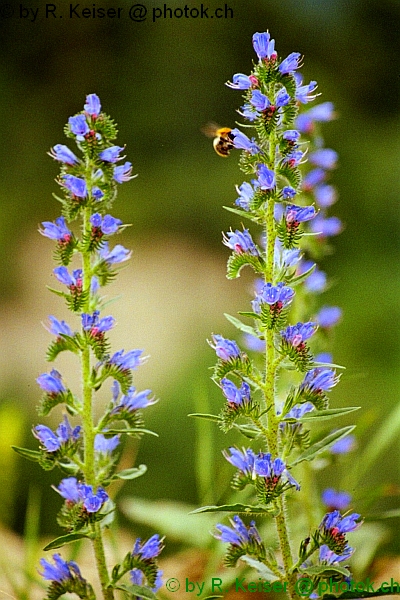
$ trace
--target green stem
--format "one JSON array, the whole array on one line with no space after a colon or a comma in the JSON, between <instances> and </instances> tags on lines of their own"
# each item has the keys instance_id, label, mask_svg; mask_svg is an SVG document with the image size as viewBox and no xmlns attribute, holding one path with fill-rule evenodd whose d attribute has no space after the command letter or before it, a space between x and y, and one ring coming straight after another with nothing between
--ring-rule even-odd
<instances>
[{"instance_id":1,"label":"green stem","mask_svg":"<svg viewBox=\"0 0 400 600\"><path fill-rule=\"evenodd\" d=\"M90 348L87 344L81 353L82 377L82 392L83 404L82 417L84 448L84 460L83 471L86 484L91 485L95 491L97 484L95 466L95 454L94 450L95 430L93 419L93 409L92 405L93 395L91 376L91 359ZM101 528L99 522L93 525L94 533L94 537L92 541L100 581L103 593L104 600L114 600L113 590L109 585L109 577L107 568ZM82 252L83 288L83 292L88 294L84 309L88 313L90 308L91 264L90 253ZM89 208L84 211L83 228L83 232L87 235L90 230L90 210Z\"/></svg>"}]
</instances>

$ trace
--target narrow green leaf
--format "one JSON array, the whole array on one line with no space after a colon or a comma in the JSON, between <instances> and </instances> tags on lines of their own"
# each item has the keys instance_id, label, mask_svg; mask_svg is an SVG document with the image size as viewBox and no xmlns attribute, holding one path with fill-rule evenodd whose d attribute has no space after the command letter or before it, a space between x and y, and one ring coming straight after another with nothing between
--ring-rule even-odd
<instances>
[{"instance_id":1,"label":"narrow green leaf","mask_svg":"<svg viewBox=\"0 0 400 600\"><path fill-rule=\"evenodd\" d=\"M260 430L256 427L252 425L248 425L233 423L233 427L234 427L240 431L244 436L250 439L254 439L260 435Z\"/></svg>"},{"instance_id":2,"label":"narrow green leaf","mask_svg":"<svg viewBox=\"0 0 400 600\"><path fill-rule=\"evenodd\" d=\"M312 566L304 569L300 569L300 572L310 576L323 575L327 578L332 577L337 573L339 573L345 577L350 577L350 572L346 568L339 565L315 565L317 566Z\"/></svg>"},{"instance_id":3,"label":"narrow green leaf","mask_svg":"<svg viewBox=\"0 0 400 600\"><path fill-rule=\"evenodd\" d=\"M126 469L114 474L112 478L112 479L116 479L131 480L139 477L145 474L147 470L147 466L143 464L139 466L140 467Z\"/></svg>"},{"instance_id":4,"label":"narrow green leaf","mask_svg":"<svg viewBox=\"0 0 400 600\"><path fill-rule=\"evenodd\" d=\"M294 466L299 463L305 461L310 461L314 459L317 455L323 452L333 445L337 441L348 435L352 431L355 429L355 426L347 426L329 434L329 435L317 442L305 450L291 465Z\"/></svg>"},{"instance_id":5,"label":"narrow green leaf","mask_svg":"<svg viewBox=\"0 0 400 600\"><path fill-rule=\"evenodd\" d=\"M241 560L250 566L250 567L255 569L264 581L276 581L277 577L266 565L251 557L247 555L241 556Z\"/></svg>"},{"instance_id":6,"label":"narrow green leaf","mask_svg":"<svg viewBox=\"0 0 400 600\"><path fill-rule=\"evenodd\" d=\"M53 550L61 547L67 544L71 543L80 539L86 538L90 539L91 536L88 534L77 532L75 533L71 533L57 538L45 546L43 550L46 551Z\"/></svg>"},{"instance_id":7,"label":"narrow green leaf","mask_svg":"<svg viewBox=\"0 0 400 600\"><path fill-rule=\"evenodd\" d=\"M108 429L107 432L109 434L125 434L129 435L140 434L148 434L157 437L159 437L157 433L147 429L143 428L131 428L127 429L121 428L123 429Z\"/></svg>"},{"instance_id":8,"label":"narrow green leaf","mask_svg":"<svg viewBox=\"0 0 400 600\"><path fill-rule=\"evenodd\" d=\"M40 460L41 456L41 452L19 447L13 446L10 447L18 454L29 460L36 462Z\"/></svg>"},{"instance_id":9,"label":"narrow green leaf","mask_svg":"<svg viewBox=\"0 0 400 600\"><path fill-rule=\"evenodd\" d=\"M194 417L212 421L215 422L220 422L221 420L219 416L207 414L196 413L192 413L187 415L190 417Z\"/></svg>"},{"instance_id":10,"label":"narrow green leaf","mask_svg":"<svg viewBox=\"0 0 400 600\"><path fill-rule=\"evenodd\" d=\"M259 219L252 217L252 214L246 211L238 209L236 209L232 207L223 206L223 208L230 212L237 214L242 217L246 218L254 222L258 223Z\"/></svg>"},{"instance_id":11,"label":"narrow green leaf","mask_svg":"<svg viewBox=\"0 0 400 600\"><path fill-rule=\"evenodd\" d=\"M297 285L301 283L315 270L317 264L313 264L312 267L300 275L291 277L292 278L287 278L287 280L288 284L293 285Z\"/></svg>"},{"instance_id":12,"label":"narrow green leaf","mask_svg":"<svg viewBox=\"0 0 400 600\"><path fill-rule=\"evenodd\" d=\"M314 411L307 413L302 417L298 419L283 419L283 421L298 422L312 422L317 421L326 420L344 415L360 409L360 407L342 407L344 408L331 409L327 409L319 411Z\"/></svg>"},{"instance_id":13,"label":"narrow green leaf","mask_svg":"<svg viewBox=\"0 0 400 600\"><path fill-rule=\"evenodd\" d=\"M269 514L275 510L269 506L254 506L237 503L235 504L216 506L206 506L193 510L190 514L204 513L213 512L233 512L237 514L245 514L249 515L254 514Z\"/></svg>"},{"instance_id":14,"label":"narrow green leaf","mask_svg":"<svg viewBox=\"0 0 400 600\"><path fill-rule=\"evenodd\" d=\"M224 315L229 322L230 322L237 328L245 333L247 333L256 337L258 337L258 336L254 328L243 323L238 319L226 313L224 313Z\"/></svg>"}]
</instances>

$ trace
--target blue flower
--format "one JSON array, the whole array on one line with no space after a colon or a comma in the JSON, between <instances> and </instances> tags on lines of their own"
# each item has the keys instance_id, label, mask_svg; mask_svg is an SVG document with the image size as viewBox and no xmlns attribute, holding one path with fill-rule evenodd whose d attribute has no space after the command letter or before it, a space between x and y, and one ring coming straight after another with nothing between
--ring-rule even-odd
<instances>
[{"instance_id":1,"label":"blue flower","mask_svg":"<svg viewBox=\"0 0 400 600\"><path fill-rule=\"evenodd\" d=\"M302 323L298 322L296 326L289 326L284 330L280 332L283 339L285 340L295 348L302 344L314 334L317 328L317 324L312 322Z\"/></svg>"},{"instance_id":2,"label":"blue flower","mask_svg":"<svg viewBox=\"0 0 400 600\"><path fill-rule=\"evenodd\" d=\"M233 144L235 148L244 150L248 152L253 155L258 153L260 150L255 143L253 139L251 140L242 132L236 128L231 131L231 132L234 137Z\"/></svg>"},{"instance_id":3,"label":"blue flower","mask_svg":"<svg viewBox=\"0 0 400 600\"><path fill-rule=\"evenodd\" d=\"M344 553L340 554L340 555L330 550L328 546L324 544L320 547L319 552L319 558L320 562L329 565L333 565L348 559L353 553L355 549L346 546Z\"/></svg>"},{"instance_id":4,"label":"blue flower","mask_svg":"<svg viewBox=\"0 0 400 600\"><path fill-rule=\"evenodd\" d=\"M108 495L103 488L99 487L94 495L92 485L86 485L77 481L76 477L69 477L61 481L57 489L57 490L64 499L75 504L83 501L83 506L88 513L98 512L104 503L109 499Z\"/></svg>"},{"instance_id":5,"label":"blue flower","mask_svg":"<svg viewBox=\"0 0 400 600\"><path fill-rule=\"evenodd\" d=\"M75 196L79 198L85 198L87 195L87 188L85 180L81 178L72 175L69 174L65 175L61 175L64 180L64 186Z\"/></svg>"},{"instance_id":6,"label":"blue flower","mask_svg":"<svg viewBox=\"0 0 400 600\"><path fill-rule=\"evenodd\" d=\"M300 132L296 130L287 130L283 133L282 137L284 140L295 143L297 142L300 136Z\"/></svg>"},{"instance_id":7,"label":"blue flower","mask_svg":"<svg viewBox=\"0 0 400 600\"><path fill-rule=\"evenodd\" d=\"M57 370L53 369L49 374L46 373L39 376L36 380L39 385L46 393L51 395L55 395L66 392L66 389L63 384L61 378L61 374Z\"/></svg>"},{"instance_id":8,"label":"blue flower","mask_svg":"<svg viewBox=\"0 0 400 600\"><path fill-rule=\"evenodd\" d=\"M65 218L61 216L55 220L55 223L46 221L42 223L43 229L38 231L44 236L58 241L67 243L71 240L72 236L71 232L66 225Z\"/></svg>"},{"instance_id":9,"label":"blue flower","mask_svg":"<svg viewBox=\"0 0 400 600\"><path fill-rule=\"evenodd\" d=\"M119 436L120 435L116 435L110 438L106 438L103 434L98 434L95 436L94 447L95 451L99 453L106 454L113 452L120 443Z\"/></svg>"},{"instance_id":10,"label":"blue flower","mask_svg":"<svg viewBox=\"0 0 400 600\"><path fill-rule=\"evenodd\" d=\"M124 350L121 350L113 354L109 361L111 364L115 364L122 370L136 369L142 362L140 357L144 350L134 350L127 352L124 356Z\"/></svg>"},{"instance_id":11,"label":"blue flower","mask_svg":"<svg viewBox=\"0 0 400 600\"><path fill-rule=\"evenodd\" d=\"M317 81L312 81L307 85L300 85L296 87L295 98L300 102L304 104L314 100L318 94L311 94L317 87Z\"/></svg>"},{"instance_id":12,"label":"blue flower","mask_svg":"<svg viewBox=\"0 0 400 600\"><path fill-rule=\"evenodd\" d=\"M337 324L341 318L342 314L342 310L336 306L323 306L320 310L316 318L319 325L324 328L329 328Z\"/></svg>"},{"instance_id":13,"label":"blue flower","mask_svg":"<svg viewBox=\"0 0 400 600\"><path fill-rule=\"evenodd\" d=\"M64 499L75 504L80 502L81 498L79 484L75 477L70 477L62 480L58 486L57 490Z\"/></svg>"},{"instance_id":14,"label":"blue flower","mask_svg":"<svg viewBox=\"0 0 400 600\"><path fill-rule=\"evenodd\" d=\"M156 557L160 554L163 549L163 537L161 540L159 535L155 534L145 542L146 543L141 544L141 539L137 538L134 544L132 555L134 557L139 557L144 560L148 560L152 559Z\"/></svg>"},{"instance_id":15,"label":"blue flower","mask_svg":"<svg viewBox=\"0 0 400 600\"><path fill-rule=\"evenodd\" d=\"M259 33L258 32L253 35L252 39L253 47L259 59L267 58L269 59L276 58L276 53L274 48L275 40L271 40L269 32Z\"/></svg>"},{"instance_id":16,"label":"blue flower","mask_svg":"<svg viewBox=\"0 0 400 600\"><path fill-rule=\"evenodd\" d=\"M250 386L246 382L242 382L240 389L237 388L233 382L226 378L222 378L220 384L221 382L221 388L224 395L227 399L229 404L239 406L243 404L251 402L250 393Z\"/></svg>"},{"instance_id":17,"label":"blue flower","mask_svg":"<svg viewBox=\"0 0 400 600\"><path fill-rule=\"evenodd\" d=\"M77 425L73 430L70 424L66 415L64 417L64 421L60 423L57 428L56 433L61 443L65 444L70 441L75 442L80 438L81 426Z\"/></svg>"},{"instance_id":18,"label":"blue flower","mask_svg":"<svg viewBox=\"0 0 400 600\"><path fill-rule=\"evenodd\" d=\"M320 238L333 236L337 235L342 231L343 227L341 220L335 216L326 218L319 214L313 223L312 223L310 228L314 233L318 233Z\"/></svg>"},{"instance_id":19,"label":"blue flower","mask_svg":"<svg viewBox=\"0 0 400 600\"><path fill-rule=\"evenodd\" d=\"M235 546L245 546L249 543L255 543L260 546L262 542L254 521L251 521L248 528L239 517L236 515L230 520L232 528L222 524L216 524L217 533L213 534L215 538L220 540L223 542L231 544Z\"/></svg>"},{"instance_id":20,"label":"blue flower","mask_svg":"<svg viewBox=\"0 0 400 600\"><path fill-rule=\"evenodd\" d=\"M95 94L90 94L86 96L86 103L84 107L85 112L93 117L97 117L100 113L101 109L101 106L99 97Z\"/></svg>"},{"instance_id":21,"label":"blue flower","mask_svg":"<svg viewBox=\"0 0 400 600\"><path fill-rule=\"evenodd\" d=\"M60 283L64 284L70 288L76 288L74 287L82 288L82 269L77 269L73 271L72 276L68 271L68 269L64 266L54 268L53 272Z\"/></svg>"},{"instance_id":22,"label":"blue flower","mask_svg":"<svg viewBox=\"0 0 400 600\"><path fill-rule=\"evenodd\" d=\"M254 464L254 471L257 475L266 479L266 484L268 488L273 489L277 486L280 481L288 483L299 491L300 487L299 483L295 480L286 467L286 464L279 458L277 458L272 461L270 453L260 453L256 457Z\"/></svg>"},{"instance_id":23,"label":"blue flower","mask_svg":"<svg viewBox=\"0 0 400 600\"><path fill-rule=\"evenodd\" d=\"M283 417L286 419L299 419L309 412L311 412L315 408L313 404L310 402L306 402L299 405L297 405L293 406L291 410Z\"/></svg>"},{"instance_id":24,"label":"blue flower","mask_svg":"<svg viewBox=\"0 0 400 600\"><path fill-rule=\"evenodd\" d=\"M301 257L299 249L287 249L283 248L282 244L278 238L277 238L275 242L274 255L274 262L276 266L280 269L292 267L296 266L300 260Z\"/></svg>"},{"instance_id":25,"label":"blue flower","mask_svg":"<svg viewBox=\"0 0 400 600\"><path fill-rule=\"evenodd\" d=\"M122 396L119 403L117 403L119 392L119 387L116 391L116 396L114 393L114 402L115 406L112 410L110 414L115 415L126 412L131 413L149 406L156 403L156 399L148 397L152 390L147 389L140 392L136 392L136 388L132 386L128 390L127 394Z\"/></svg>"},{"instance_id":26,"label":"blue flower","mask_svg":"<svg viewBox=\"0 0 400 600\"><path fill-rule=\"evenodd\" d=\"M288 105L290 101L290 97L285 87L282 87L278 92L275 101L275 106L279 108Z\"/></svg>"},{"instance_id":27,"label":"blue flower","mask_svg":"<svg viewBox=\"0 0 400 600\"><path fill-rule=\"evenodd\" d=\"M214 344L213 346L209 341L211 347L216 350L217 357L224 361L228 361L232 358L240 358L240 352L239 348L234 340L230 340L223 338L223 336L217 334L215 335L213 334L212 336Z\"/></svg>"},{"instance_id":28,"label":"blue flower","mask_svg":"<svg viewBox=\"0 0 400 600\"><path fill-rule=\"evenodd\" d=\"M133 584L137 585L142 586L145 578L144 573L140 569L136 568L130 571L130 579ZM157 576L153 587L149 588L154 593L158 591L162 587L163 583L162 577L163 571L159 569L157 572ZM148 587L150 586L145 586Z\"/></svg>"},{"instance_id":29,"label":"blue flower","mask_svg":"<svg viewBox=\"0 0 400 600\"><path fill-rule=\"evenodd\" d=\"M282 161L283 163L287 163L291 168L295 167L299 165L304 155L302 151L296 150L292 150L291 152L286 155L285 156Z\"/></svg>"},{"instance_id":30,"label":"blue flower","mask_svg":"<svg viewBox=\"0 0 400 600\"><path fill-rule=\"evenodd\" d=\"M90 331L91 335L95 336L99 334L110 330L115 324L115 319L111 316L104 317L99 320L99 311L95 311L92 315L86 313L82 313L81 317L82 323L82 328L86 331Z\"/></svg>"},{"instance_id":31,"label":"blue flower","mask_svg":"<svg viewBox=\"0 0 400 600\"><path fill-rule=\"evenodd\" d=\"M122 224L122 220L115 218L108 214L103 217L98 213L94 213L90 218L90 222L94 228L99 229L106 235L110 235L116 233Z\"/></svg>"},{"instance_id":32,"label":"blue flower","mask_svg":"<svg viewBox=\"0 0 400 600\"><path fill-rule=\"evenodd\" d=\"M97 201L99 201L103 198L104 194L104 193L98 186L94 186L93 188L92 186L92 194L93 198Z\"/></svg>"},{"instance_id":33,"label":"blue flower","mask_svg":"<svg viewBox=\"0 0 400 600\"><path fill-rule=\"evenodd\" d=\"M247 103L246 104L242 106L240 111L238 111L240 115L241 115L245 118L251 122L253 122L257 119L261 117L261 113L258 112L251 104Z\"/></svg>"},{"instance_id":34,"label":"blue flower","mask_svg":"<svg viewBox=\"0 0 400 600\"><path fill-rule=\"evenodd\" d=\"M327 208L333 205L337 200L337 192L334 186L327 184L322 184L315 187L314 193L316 200L320 207Z\"/></svg>"},{"instance_id":35,"label":"blue flower","mask_svg":"<svg viewBox=\"0 0 400 600\"><path fill-rule=\"evenodd\" d=\"M130 251L118 243L110 252L108 242L104 241L101 245L99 249L99 254L100 258L108 264L117 264L123 262L127 260L131 257L131 251Z\"/></svg>"},{"instance_id":36,"label":"blue flower","mask_svg":"<svg viewBox=\"0 0 400 600\"><path fill-rule=\"evenodd\" d=\"M331 509L344 510L348 507L351 501L351 497L350 493L337 491L331 488L323 490L322 497L322 502Z\"/></svg>"},{"instance_id":37,"label":"blue flower","mask_svg":"<svg viewBox=\"0 0 400 600\"><path fill-rule=\"evenodd\" d=\"M235 188L240 197L236 199L235 204L241 208L248 211L250 207L250 203L254 196L255 191L249 182L244 182L238 187Z\"/></svg>"},{"instance_id":38,"label":"blue flower","mask_svg":"<svg viewBox=\"0 0 400 600\"><path fill-rule=\"evenodd\" d=\"M90 130L84 114L80 114L69 118L68 122L72 133L77 136L78 141L84 140L84 136L88 134Z\"/></svg>"},{"instance_id":39,"label":"blue flower","mask_svg":"<svg viewBox=\"0 0 400 600\"><path fill-rule=\"evenodd\" d=\"M356 446L356 439L354 435L347 435L336 442L331 446L330 451L333 454L345 454L353 450Z\"/></svg>"},{"instance_id":40,"label":"blue flower","mask_svg":"<svg viewBox=\"0 0 400 600\"><path fill-rule=\"evenodd\" d=\"M309 156L309 161L316 166L325 169L330 170L335 168L337 162L338 156L337 152L331 149L327 148L322 148L312 152Z\"/></svg>"},{"instance_id":41,"label":"blue flower","mask_svg":"<svg viewBox=\"0 0 400 600\"><path fill-rule=\"evenodd\" d=\"M120 166L117 166L114 168L113 177L116 182L121 184L130 180L136 177L137 175L131 176L132 170L132 164L129 162L125 162L125 164Z\"/></svg>"},{"instance_id":42,"label":"blue flower","mask_svg":"<svg viewBox=\"0 0 400 600\"><path fill-rule=\"evenodd\" d=\"M259 164L257 170L257 174L259 186L261 190L271 190L276 186L276 182L275 175L274 171L269 169L265 164Z\"/></svg>"},{"instance_id":43,"label":"blue flower","mask_svg":"<svg viewBox=\"0 0 400 600\"><path fill-rule=\"evenodd\" d=\"M64 320L60 321L53 316L49 316L49 320L51 325L49 332L59 337L65 335L71 337L74 335L68 324Z\"/></svg>"},{"instance_id":44,"label":"blue flower","mask_svg":"<svg viewBox=\"0 0 400 600\"><path fill-rule=\"evenodd\" d=\"M107 148L100 153L99 156L100 159L106 162L113 163L117 162L123 158L119 156L120 152L124 150L124 148L122 147L117 146L113 146L108 148Z\"/></svg>"},{"instance_id":45,"label":"blue flower","mask_svg":"<svg viewBox=\"0 0 400 600\"><path fill-rule=\"evenodd\" d=\"M231 231L227 232L227 235L223 234L223 243L231 249L238 254L247 253L256 256L260 255L253 241L248 229L244 229L243 231L237 230L235 232Z\"/></svg>"},{"instance_id":46,"label":"blue flower","mask_svg":"<svg viewBox=\"0 0 400 600\"><path fill-rule=\"evenodd\" d=\"M317 185L323 182L326 176L325 170L321 168L317 168L308 172L304 177L302 183L302 189L305 191L310 191Z\"/></svg>"},{"instance_id":47,"label":"blue flower","mask_svg":"<svg viewBox=\"0 0 400 600\"><path fill-rule=\"evenodd\" d=\"M69 165L73 165L78 163L79 161L73 152L66 146L61 144L57 144L50 150L49 155L54 159Z\"/></svg>"},{"instance_id":48,"label":"blue flower","mask_svg":"<svg viewBox=\"0 0 400 600\"><path fill-rule=\"evenodd\" d=\"M226 85L234 89L239 89L243 90L248 89L252 86L252 82L249 76L246 75L241 73L240 73L233 75L232 82L227 82Z\"/></svg>"},{"instance_id":49,"label":"blue flower","mask_svg":"<svg viewBox=\"0 0 400 600\"><path fill-rule=\"evenodd\" d=\"M303 207L291 204L293 205L287 205L285 213L285 218L287 223L299 223L308 221L313 219L316 215L315 206L307 206Z\"/></svg>"},{"instance_id":50,"label":"blue flower","mask_svg":"<svg viewBox=\"0 0 400 600\"><path fill-rule=\"evenodd\" d=\"M252 449L248 448L248 449L243 448L242 451L234 447L229 448L230 456L225 449L222 453L226 460L245 474L252 475L254 470L254 467L256 456Z\"/></svg>"},{"instance_id":51,"label":"blue flower","mask_svg":"<svg viewBox=\"0 0 400 600\"><path fill-rule=\"evenodd\" d=\"M291 73L300 67L300 60L301 56L300 53L293 52L286 58L281 62L278 68L279 72L283 75Z\"/></svg>"},{"instance_id":52,"label":"blue flower","mask_svg":"<svg viewBox=\"0 0 400 600\"><path fill-rule=\"evenodd\" d=\"M250 100L251 105L259 111L264 111L269 107L271 103L267 96L262 93L258 90L253 90L252 93Z\"/></svg>"},{"instance_id":53,"label":"blue flower","mask_svg":"<svg viewBox=\"0 0 400 600\"><path fill-rule=\"evenodd\" d=\"M300 387L301 390L305 390L319 394L323 392L329 391L339 382L339 378L333 370L321 367L317 367L307 372L302 383Z\"/></svg>"},{"instance_id":54,"label":"blue flower","mask_svg":"<svg viewBox=\"0 0 400 600\"><path fill-rule=\"evenodd\" d=\"M252 303L253 309L258 315L261 311L261 304L265 303L271 306L278 305L282 308L288 305L292 300L295 293L293 289L281 282L279 282L274 286L270 283L265 284L262 289L260 294L256 295L255 299Z\"/></svg>"},{"instance_id":55,"label":"blue flower","mask_svg":"<svg viewBox=\"0 0 400 600\"><path fill-rule=\"evenodd\" d=\"M335 535L340 534L344 534L356 530L360 525L359 518L360 520L360 514L356 513L343 517L338 510L334 511L326 514L321 522L320 529L323 529L327 531L331 530Z\"/></svg>"},{"instance_id":56,"label":"blue flower","mask_svg":"<svg viewBox=\"0 0 400 600\"><path fill-rule=\"evenodd\" d=\"M65 416L63 422L58 427L55 433L49 428L43 425L37 425L33 430L34 435L42 444L47 452L55 452L60 449L62 445L70 442L76 442L80 436L81 427L77 426L73 429L72 429L67 417Z\"/></svg>"},{"instance_id":57,"label":"blue flower","mask_svg":"<svg viewBox=\"0 0 400 600\"><path fill-rule=\"evenodd\" d=\"M43 573L39 573L44 579L59 583L76 578L82 581L86 581L82 577L78 565L73 561L64 561L60 554L54 554L53 557L54 564L48 561L44 558L40 559L40 563L43 568Z\"/></svg>"}]
</instances>

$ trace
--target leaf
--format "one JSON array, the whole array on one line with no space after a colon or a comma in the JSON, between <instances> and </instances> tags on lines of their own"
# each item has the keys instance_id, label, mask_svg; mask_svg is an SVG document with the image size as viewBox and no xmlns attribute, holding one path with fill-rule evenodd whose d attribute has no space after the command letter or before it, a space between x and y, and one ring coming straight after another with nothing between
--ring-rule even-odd
<instances>
[{"instance_id":1,"label":"leaf","mask_svg":"<svg viewBox=\"0 0 400 600\"><path fill-rule=\"evenodd\" d=\"M327 409L318 411L314 411L307 413L302 417L298 419L283 419L283 421L297 422L316 421L326 420L347 414L360 409L360 407L342 407L344 408L331 409Z\"/></svg>"},{"instance_id":2,"label":"leaf","mask_svg":"<svg viewBox=\"0 0 400 600\"><path fill-rule=\"evenodd\" d=\"M42 455L41 452L28 449L24 448L17 447L12 445L11 448L18 454L29 460L36 462L40 462L39 461Z\"/></svg>"},{"instance_id":3,"label":"leaf","mask_svg":"<svg viewBox=\"0 0 400 600\"><path fill-rule=\"evenodd\" d=\"M147 429L143 428L131 428L127 429L121 428L123 429L107 429L107 433L115 435L116 434L128 434L126 435L143 434L141 433L152 435L156 437L159 437L157 433Z\"/></svg>"},{"instance_id":4,"label":"leaf","mask_svg":"<svg viewBox=\"0 0 400 600\"><path fill-rule=\"evenodd\" d=\"M119 584L114 588L124 592L128 594L132 598L139 597L144 598L148 600L157 600L157 599L154 593L146 587L133 584L128 585L124 584Z\"/></svg>"},{"instance_id":5,"label":"leaf","mask_svg":"<svg viewBox=\"0 0 400 600\"><path fill-rule=\"evenodd\" d=\"M249 334L253 336L258 337L258 336L254 328L243 323L238 319L226 313L224 313L224 315L229 322L230 322L237 328L243 332Z\"/></svg>"},{"instance_id":6,"label":"leaf","mask_svg":"<svg viewBox=\"0 0 400 600\"><path fill-rule=\"evenodd\" d=\"M301 274L297 276L294 276L290 278L287 278L287 283L291 285L297 285L301 283L315 270L317 264L313 264L308 270Z\"/></svg>"},{"instance_id":7,"label":"leaf","mask_svg":"<svg viewBox=\"0 0 400 600\"><path fill-rule=\"evenodd\" d=\"M114 474L112 478L112 480L116 479L131 480L139 477L143 475L147 472L147 466L143 464L139 466L140 467L126 469Z\"/></svg>"},{"instance_id":8,"label":"leaf","mask_svg":"<svg viewBox=\"0 0 400 600\"><path fill-rule=\"evenodd\" d=\"M314 444L305 450L291 465L294 466L299 463L305 461L310 461L314 459L317 455L323 452L333 445L337 441L348 435L352 431L355 429L355 425L351 426L348 426L331 433L327 436Z\"/></svg>"},{"instance_id":9,"label":"leaf","mask_svg":"<svg viewBox=\"0 0 400 600\"><path fill-rule=\"evenodd\" d=\"M242 217L246 218L254 222L258 223L261 221L257 218L254 218L252 214L252 213L243 210L237 209L231 207L223 206L223 208L230 212L237 214Z\"/></svg>"},{"instance_id":10,"label":"leaf","mask_svg":"<svg viewBox=\"0 0 400 600\"><path fill-rule=\"evenodd\" d=\"M190 514L204 513L213 512L233 512L237 514L245 514L249 515L254 514L270 514L275 511L272 507L268 506L254 506L237 503L236 504L216 506L206 506L193 510Z\"/></svg>"},{"instance_id":11,"label":"leaf","mask_svg":"<svg viewBox=\"0 0 400 600\"><path fill-rule=\"evenodd\" d=\"M76 533L72 533L65 535L61 536L57 538L45 546L43 550L46 551L56 549L80 539L86 538L91 539L91 535L79 532L74 532Z\"/></svg>"},{"instance_id":12,"label":"leaf","mask_svg":"<svg viewBox=\"0 0 400 600\"><path fill-rule=\"evenodd\" d=\"M234 427L240 431L244 436L250 439L254 439L260 435L260 430L254 426L253 425L249 425L233 423L233 427Z\"/></svg>"},{"instance_id":13,"label":"leaf","mask_svg":"<svg viewBox=\"0 0 400 600\"><path fill-rule=\"evenodd\" d=\"M256 273L262 273L264 267L262 258L258 256L253 255L249 253L245 252L238 254L234 252L229 258L227 264L227 278L230 279L239 278L241 269L245 266L248 265L252 267Z\"/></svg>"},{"instance_id":14,"label":"leaf","mask_svg":"<svg viewBox=\"0 0 400 600\"><path fill-rule=\"evenodd\" d=\"M195 417L203 419L208 420L215 422L220 422L221 420L221 418L219 416L207 414L197 413L192 413L187 415L190 417Z\"/></svg>"},{"instance_id":15,"label":"leaf","mask_svg":"<svg viewBox=\"0 0 400 600\"><path fill-rule=\"evenodd\" d=\"M266 565L251 557L247 555L241 556L241 560L247 564L251 567L257 570L257 571L264 581L276 581L277 577Z\"/></svg>"},{"instance_id":16,"label":"leaf","mask_svg":"<svg viewBox=\"0 0 400 600\"><path fill-rule=\"evenodd\" d=\"M350 573L348 569L339 565L316 565L303 569L299 569L299 572L312 576L320 575L324 575L324 577L334 577L335 573L339 573L346 577L350 577Z\"/></svg>"}]
</instances>

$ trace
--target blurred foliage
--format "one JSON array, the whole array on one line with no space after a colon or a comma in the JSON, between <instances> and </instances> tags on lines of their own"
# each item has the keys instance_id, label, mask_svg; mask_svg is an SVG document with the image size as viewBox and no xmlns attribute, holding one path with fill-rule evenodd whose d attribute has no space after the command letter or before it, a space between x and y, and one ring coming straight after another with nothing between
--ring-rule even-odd
<instances>
[{"instance_id":1,"label":"blurred foliage","mask_svg":"<svg viewBox=\"0 0 400 600\"><path fill-rule=\"evenodd\" d=\"M56 218L60 211L51 193L58 193L54 178L58 170L46 153L55 143L64 143L62 131L67 118L81 109L87 93L98 93L105 110L119 123L119 144L127 143L127 156L140 176L122 189L113 214L132 224L123 241L134 249L134 261L141 248L148 249L123 296L138 295L146 308L149 298L155 305L140 322L141 331L149 330L158 369L138 374L141 388L151 387L162 401L151 411L148 427L159 432L160 439L145 438L139 449L127 447L126 451L138 453L138 463L148 463L149 475L125 486L122 494L155 499L169 498L193 504L222 495L227 471L218 449L233 441L213 431L215 456L203 455L195 437L196 425L187 416L205 396L212 412L219 412L221 393L208 378L214 357L204 340L213 331L229 336L232 329L221 314L243 308L249 291L246 277L220 288L227 251L220 245L221 231L239 223L221 207L235 202L234 185L243 182L234 155L225 160L218 157L199 129L211 119L229 127L235 123L241 95L223 85L235 72L248 72L253 56L251 34L269 29L281 56L297 50L305 55L304 80L317 79L322 101L333 100L340 119L324 126L326 145L334 147L340 154L340 168L333 178L341 197L333 211L345 222L345 230L335 241L335 251L322 265L335 284L323 295L323 303L338 303L344 308L344 320L334 336L334 360L348 367L339 388L332 393L332 405L362 404L358 430L360 450L397 404L399 351L399 247L398 224L400 81L397 67L400 63L400 5L397 0L271 0L227 1L234 13L233 19L166 19L151 23L151 7L164 4L148 0L149 18L140 24L126 18L130 2L102 1L98 6L124 8L126 17L119 20L95 19L45 19L41 4L36 22L15 18L1 20L0 103L3 142L0 149L0 253L0 287L3 360L0 394L0 500L4 508L1 519L22 533L29 484L41 486L46 499L41 518L41 532L49 534L60 499L49 488L55 477L10 454L8 444L36 447L29 429L37 420L33 407L39 398L35 385L36 353L41 353L44 372L45 341L38 348L36 332L49 313L46 285L50 283L51 265L41 259L46 252L50 259L51 247L34 234L39 222ZM395 435L360 482L363 490L386 484L379 507L386 511L398 507L399 449ZM322 476L322 486L333 486L362 460L353 453ZM207 489L204 464L214 469L213 490ZM146 335L134 337L136 347L147 347ZM400 539L392 534L391 551L400 550ZM172 288L183 297L182 304L168 295ZM173 349L168 337L175 340L180 326L179 347ZM206 279L212 287L206 298L202 292ZM190 282L175 274L191 272ZM176 8L185 4L173 0L166 5ZM152 255L159 271L147 260ZM211 0L212 9L224 4ZM149 270L158 276L146 280ZM169 368L163 368L163 354Z\"/></svg>"}]
</instances>

